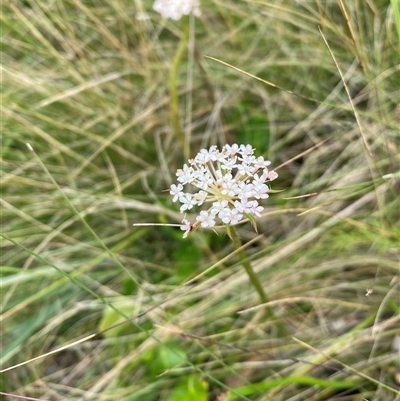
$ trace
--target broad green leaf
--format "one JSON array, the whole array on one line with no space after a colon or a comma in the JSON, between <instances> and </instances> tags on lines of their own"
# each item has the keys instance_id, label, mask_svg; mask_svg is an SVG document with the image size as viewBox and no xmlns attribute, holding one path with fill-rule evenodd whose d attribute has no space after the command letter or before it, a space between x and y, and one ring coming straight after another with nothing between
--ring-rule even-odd
<instances>
[{"instance_id":1,"label":"broad green leaf","mask_svg":"<svg viewBox=\"0 0 400 401\"><path fill-rule=\"evenodd\" d=\"M208 383L201 379L198 375L193 374L188 377L183 379L176 387L172 389L168 396L166 397L166 401L208 401Z\"/></svg>"}]
</instances>

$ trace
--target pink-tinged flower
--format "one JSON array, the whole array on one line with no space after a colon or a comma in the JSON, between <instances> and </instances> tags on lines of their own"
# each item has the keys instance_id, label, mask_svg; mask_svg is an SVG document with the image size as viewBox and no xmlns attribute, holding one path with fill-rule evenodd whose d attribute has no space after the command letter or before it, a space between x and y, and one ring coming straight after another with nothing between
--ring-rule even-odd
<instances>
[{"instance_id":1,"label":"pink-tinged flower","mask_svg":"<svg viewBox=\"0 0 400 401\"><path fill-rule=\"evenodd\" d=\"M186 232L183 234L183 238L186 238L190 232L193 228L193 226L188 220L184 218L182 221L182 225L180 227L181 230Z\"/></svg>"},{"instance_id":2,"label":"pink-tinged flower","mask_svg":"<svg viewBox=\"0 0 400 401\"><path fill-rule=\"evenodd\" d=\"M266 171L263 176L266 182L267 181L271 181L275 180L278 176L278 174L274 171Z\"/></svg>"},{"instance_id":3,"label":"pink-tinged flower","mask_svg":"<svg viewBox=\"0 0 400 401\"><path fill-rule=\"evenodd\" d=\"M259 204L259 200L268 198L269 187L266 183L277 178L277 174L273 171L268 171L269 161L260 156L256 159L252 145L240 145L234 144L224 146L220 152L215 145L207 149L202 149L194 158L189 160L189 166L185 164L176 174L179 184L170 186L170 193L173 197L173 201L179 200L181 204L180 211L184 213L196 206L200 206L207 202L211 202L211 206L199 212L195 222L191 224L185 217L180 228L185 231L184 238L197 227L210 228L214 227L218 220L223 224L235 225L242 221L244 214L260 217L263 207ZM186 184L197 191L184 192Z\"/></svg>"},{"instance_id":4,"label":"pink-tinged flower","mask_svg":"<svg viewBox=\"0 0 400 401\"><path fill-rule=\"evenodd\" d=\"M187 15L191 14L200 18L201 14L200 7L200 0L156 0L152 8L159 13L165 18L170 18L174 20L179 20L183 15Z\"/></svg>"}]
</instances>

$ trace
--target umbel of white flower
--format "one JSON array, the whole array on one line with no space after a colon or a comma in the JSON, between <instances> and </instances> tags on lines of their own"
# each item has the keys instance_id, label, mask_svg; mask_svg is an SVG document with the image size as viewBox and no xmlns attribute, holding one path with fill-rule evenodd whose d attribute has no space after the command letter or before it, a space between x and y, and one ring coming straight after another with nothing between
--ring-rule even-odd
<instances>
[{"instance_id":1,"label":"umbel of white flower","mask_svg":"<svg viewBox=\"0 0 400 401\"><path fill-rule=\"evenodd\" d=\"M185 217L182 222L181 230L185 231L184 238L194 229L200 226L206 228L215 226L216 222L233 225L237 224L245 217L252 219L252 215L260 218L263 207L259 204L259 200L268 198L269 187L267 183L277 178L278 174L274 171L268 171L270 161L254 156L254 150L251 145L240 145L235 144L224 146L221 151L215 146L211 146L209 150L203 149L192 159L180 169L176 173L178 184L171 184L170 193L173 197L173 202L179 201L181 205L180 210L183 214L195 206L199 206L206 202L212 203L207 210L202 210L196 218L196 222L190 223ZM187 184L200 191L184 192L184 188Z\"/></svg>"},{"instance_id":2,"label":"umbel of white flower","mask_svg":"<svg viewBox=\"0 0 400 401\"><path fill-rule=\"evenodd\" d=\"M199 6L200 6L200 0L156 0L152 8L166 18L170 18L174 20L179 20L183 15L187 15L192 14L195 16L200 17L201 13Z\"/></svg>"}]
</instances>

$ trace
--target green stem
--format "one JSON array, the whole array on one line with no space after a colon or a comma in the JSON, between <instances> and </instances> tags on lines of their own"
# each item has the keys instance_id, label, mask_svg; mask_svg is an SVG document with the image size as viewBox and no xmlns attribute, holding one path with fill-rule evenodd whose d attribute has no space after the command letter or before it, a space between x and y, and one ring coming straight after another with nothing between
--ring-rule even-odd
<instances>
[{"instance_id":1,"label":"green stem","mask_svg":"<svg viewBox=\"0 0 400 401\"><path fill-rule=\"evenodd\" d=\"M267 296L262 285L252 267L247 257L243 248L238 234L234 226L228 225L227 230L228 234L232 241L235 249L244 268L252 284L257 292L262 303L267 304L269 301ZM271 308L267 305L265 305L265 309L267 313L269 319L275 321L280 336L288 335L289 333L282 324L277 318Z\"/></svg>"},{"instance_id":2,"label":"green stem","mask_svg":"<svg viewBox=\"0 0 400 401\"><path fill-rule=\"evenodd\" d=\"M185 48L186 49L189 37L189 17L184 15L182 19L183 25L183 31L181 39L176 53L173 62L170 72L169 79L170 105L171 117L171 123L177 139L181 145L183 150L185 150L185 139L184 134L180 126L179 117L179 101L177 85L178 77L178 73L179 67L181 63Z\"/></svg>"}]
</instances>

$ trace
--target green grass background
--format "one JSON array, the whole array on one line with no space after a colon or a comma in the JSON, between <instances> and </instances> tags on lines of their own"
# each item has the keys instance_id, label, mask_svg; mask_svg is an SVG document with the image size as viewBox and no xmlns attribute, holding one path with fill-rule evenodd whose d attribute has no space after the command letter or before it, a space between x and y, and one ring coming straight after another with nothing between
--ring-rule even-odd
<instances>
[{"instance_id":1,"label":"green grass background","mask_svg":"<svg viewBox=\"0 0 400 401\"><path fill-rule=\"evenodd\" d=\"M1 264L1 392L47 400L199 401L250 400L298 401L303 400L400 401L399 237L400 7L396 0L273 1L209 0L201 2L202 18L191 18L189 45L179 69L180 121L190 147L184 153L170 125L168 75L182 32L182 23L163 19L153 11L151 1L4 0L2 17ZM269 321L226 235L202 230L183 240L180 229L172 227L132 227L133 223L180 223L182 216L166 190L175 180L175 170L205 146L249 142L278 169L279 177L273 184L274 190L258 223L259 235L247 223L237 228L249 258L268 295L274 314L291 334L279 337L274 322ZM269 85L204 56L213 57L273 84ZM338 69L343 75L354 109L350 102ZM336 60L335 64L323 36Z\"/></svg>"}]
</instances>

